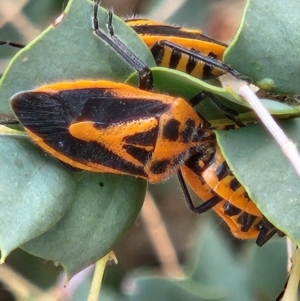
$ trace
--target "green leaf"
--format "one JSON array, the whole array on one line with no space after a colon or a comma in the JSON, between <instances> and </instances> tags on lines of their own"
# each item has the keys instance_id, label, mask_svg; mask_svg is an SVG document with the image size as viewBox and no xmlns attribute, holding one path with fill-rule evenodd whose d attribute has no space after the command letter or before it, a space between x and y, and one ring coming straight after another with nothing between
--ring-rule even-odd
<instances>
[{"instance_id":1,"label":"green leaf","mask_svg":"<svg viewBox=\"0 0 300 301\"><path fill-rule=\"evenodd\" d=\"M201 229L202 236L201 240L199 239L196 251L196 261L193 266L193 270L191 276L195 282L201 283L212 289L216 292L222 292L222 298L217 298L221 300L253 300L251 297L251 291L249 290L247 278L248 276L247 270L245 267L246 260L243 265L243 263L241 259L235 256L236 254L230 250L231 246L225 239L220 231L221 229L214 226L208 222Z\"/></svg>"},{"instance_id":2,"label":"green leaf","mask_svg":"<svg viewBox=\"0 0 300 301\"><path fill-rule=\"evenodd\" d=\"M64 268L70 278L78 272L89 265L94 263L105 255L117 244L127 231L134 221L140 211L145 195L146 182L140 179L128 176L106 175L86 172L78 174L74 201L71 207L59 222L54 227L44 234L22 246L22 249L37 256L59 262ZM98 183L103 183L103 187Z\"/></svg>"},{"instance_id":3,"label":"green leaf","mask_svg":"<svg viewBox=\"0 0 300 301\"><path fill-rule=\"evenodd\" d=\"M38 236L47 230L60 219L75 197L75 184L73 176L68 170L61 168L61 164L54 160L36 147L25 138L16 138L1 136L0 141L1 156L0 157L0 202L1 206L0 219L0 243L2 258L2 262L10 252L26 242Z\"/></svg>"},{"instance_id":4,"label":"green leaf","mask_svg":"<svg viewBox=\"0 0 300 301\"><path fill-rule=\"evenodd\" d=\"M265 1L255 0L249 0L244 15L241 25L234 40L227 49L224 56L224 61L243 74L248 76L257 84L277 93L295 94L299 93L300 63L299 59L300 51L300 34L299 29L300 25L300 21L298 13L300 9L300 2L297 0L288 0L284 1L278 0L269 0Z\"/></svg>"},{"instance_id":5,"label":"green leaf","mask_svg":"<svg viewBox=\"0 0 300 301\"><path fill-rule=\"evenodd\" d=\"M287 272L287 257L288 259L286 239L282 238L274 238L261 248L256 248L258 247L251 248L251 251L248 262L248 270L249 284L256 289L254 289L256 297L260 295L260 296L264 296L264 300L276 300L276 299L284 288L284 285L288 277ZM276 269L274 269L274 263L276 263ZM255 300L263 300L258 298Z\"/></svg>"},{"instance_id":6,"label":"green leaf","mask_svg":"<svg viewBox=\"0 0 300 301\"><path fill-rule=\"evenodd\" d=\"M225 293L221 294L220 293L217 288L212 288L206 287L195 281L191 279L183 281L178 281L168 278L156 277L150 274L148 275L140 276L135 279L134 284L136 288L131 297L130 301L137 301L141 300L146 301L158 300L189 301L212 300L224 300Z\"/></svg>"},{"instance_id":7,"label":"green leaf","mask_svg":"<svg viewBox=\"0 0 300 301\"><path fill-rule=\"evenodd\" d=\"M252 125L244 128L232 131L223 131L217 132L217 140L230 167L237 178L246 189L250 197L257 205L260 210L268 219L272 223L280 230L286 234L300 246L300 223L299 219L300 209L300 200L299 179L294 170L282 153L279 147L262 125ZM283 121L279 124L287 134L298 146L300 142L299 131L300 133L300 118L287 121Z\"/></svg>"}]
</instances>

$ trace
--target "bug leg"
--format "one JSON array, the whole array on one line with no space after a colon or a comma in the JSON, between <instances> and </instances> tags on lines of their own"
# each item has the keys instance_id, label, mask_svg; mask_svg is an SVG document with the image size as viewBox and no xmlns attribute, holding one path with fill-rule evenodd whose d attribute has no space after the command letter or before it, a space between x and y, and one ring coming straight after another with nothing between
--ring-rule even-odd
<instances>
[{"instance_id":1,"label":"bug leg","mask_svg":"<svg viewBox=\"0 0 300 301\"><path fill-rule=\"evenodd\" d=\"M262 246L274 236L278 231L275 227L264 218L258 225L259 234L256 240L256 244L259 246Z\"/></svg>"},{"instance_id":2,"label":"bug leg","mask_svg":"<svg viewBox=\"0 0 300 301\"><path fill-rule=\"evenodd\" d=\"M130 57L132 66L134 67L139 74L140 80L140 88L144 90L151 90L153 87L153 80L152 73L148 66L143 62L126 47L118 38L115 34L112 22L113 22L113 13L112 9L108 9L108 20L107 27L112 39L119 47L123 49L126 54Z\"/></svg>"},{"instance_id":3,"label":"bug leg","mask_svg":"<svg viewBox=\"0 0 300 301\"><path fill-rule=\"evenodd\" d=\"M98 13L98 6L100 2L99 0L95 0L94 4L93 17L93 23L94 31L95 35L102 39L106 42L120 55L138 72L140 80L139 88L143 90L151 90L153 87L153 80L152 73L149 67L143 62L129 49L115 36L113 27L112 23L113 19L113 14L112 10L108 10L108 22L107 26L110 34L110 38L103 33L99 28Z\"/></svg>"},{"instance_id":4,"label":"bug leg","mask_svg":"<svg viewBox=\"0 0 300 301\"><path fill-rule=\"evenodd\" d=\"M238 119L238 114L236 111L229 108L223 105L212 93L204 91L201 91L201 92L194 96L189 102L192 107L193 107L197 106L200 102L206 98L209 98L218 109L223 112L226 117L230 120L234 122L238 127L243 127L246 125Z\"/></svg>"},{"instance_id":5,"label":"bug leg","mask_svg":"<svg viewBox=\"0 0 300 301\"><path fill-rule=\"evenodd\" d=\"M188 205L191 211L192 211L199 214L206 212L211 209L216 205L223 200L222 198L217 195L216 195L209 200L200 205L196 207L193 202L191 198L190 194L187 187L181 171L179 170L177 173L179 181L180 184L185 198Z\"/></svg>"},{"instance_id":6,"label":"bug leg","mask_svg":"<svg viewBox=\"0 0 300 301\"><path fill-rule=\"evenodd\" d=\"M109 9L108 12L108 20L107 27L110 34L112 38L116 38L114 32L114 28L112 24L113 20L113 9Z\"/></svg>"},{"instance_id":7,"label":"bug leg","mask_svg":"<svg viewBox=\"0 0 300 301\"><path fill-rule=\"evenodd\" d=\"M225 106L211 93L207 92L203 92L205 96L211 99L211 100L219 110L221 110L227 118L233 121L236 125L240 127L244 127L246 125L238 119L238 114L236 111Z\"/></svg>"},{"instance_id":8,"label":"bug leg","mask_svg":"<svg viewBox=\"0 0 300 301\"><path fill-rule=\"evenodd\" d=\"M195 107L202 101L207 98L209 98L219 110L221 110L228 119L233 121L238 127L243 127L246 125L237 118L238 114L236 111L226 107L219 101L217 99L212 93L204 91L201 91L201 92L197 94L192 98L189 100L189 104L193 107ZM198 112L197 112L200 118L207 122L208 126L210 126L209 122L205 120L205 118Z\"/></svg>"},{"instance_id":9,"label":"bug leg","mask_svg":"<svg viewBox=\"0 0 300 301\"><path fill-rule=\"evenodd\" d=\"M1 41L0 39L0 45L7 45L11 46L15 48L19 48L21 49L25 47L26 45L21 44L13 42L5 41Z\"/></svg>"},{"instance_id":10,"label":"bug leg","mask_svg":"<svg viewBox=\"0 0 300 301\"><path fill-rule=\"evenodd\" d=\"M154 53L158 53L163 50L161 49L164 47L168 47L172 49L172 51L177 51L188 56L194 60L194 61L198 61L202 62L207 66L221 70L225 73L229 73L238 79L243 80L251 84L251 80L247 77L241 74L240 73L216 58L212 55L205 56L198 51L187 49L181 46L167 40L162 40L154 44L154 45L151 50L154 55Z\"/></svg>"}]
</instances>

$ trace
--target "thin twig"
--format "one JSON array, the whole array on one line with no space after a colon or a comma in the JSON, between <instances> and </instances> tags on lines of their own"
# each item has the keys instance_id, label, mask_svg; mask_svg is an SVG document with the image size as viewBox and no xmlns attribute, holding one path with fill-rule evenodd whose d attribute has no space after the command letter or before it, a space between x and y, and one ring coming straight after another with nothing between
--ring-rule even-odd
<instances>
[{"instance_id":1,"label":"thin twig","mask_svg":"<svg viewBox=\"0 0 300 301\"><path fill-rule=\"evenodd\" d=\"M184 273L180 266L178 262L177 255L166 228L159 211L151 195L147 193L143 207L141 213L144 224L152 243L158 258L161 263L164 274L170 277L182 278L184 275Z\"/></svg>"},{"instance_id":2,"label":"thin twig","mask_svg":"<svg viewBox=\"0 0 300 301\"><path fill-rule=\"evenodd\" d=\"M300 177L300 156L296 146L286 135L282 129L278 125L270 114L267 110L263 105L260 100L247 84L243 84L245 85L240 86L238 90L238 94L243 97L244 100L248 102L251 107L256 113L271 134L280 146L284 155L286 156L297 173Z\"/></svg>"},{"instance_id":3,"label":"thin twig","mask_svg":"<svg viewBox=\"0 0 300 301\"><path fill-rule=\"evenodd\" d=\"M287 271L289 275L290 273L292 268L293 262L292 263L292 258L295 253L297 249L297 245L288 237L286 237L287 243Z\"/></svg>"},{"instance_id":4,"label":"thin twig","mask_svg":"<svg viewBox=\"0 0 300 301\"><path fill-rule=\"evenodd\" d=\"M95 266L94 274L89 294L87 301L96 301L99 299L99 295L100 295L102 281L107 261L113 259L116 263L116 260L113 252L110 252L105 256L98 261Z\"/></svg>"},{"instance_id":5,"label":"thin twig","mask_svg":"<svg viewBox=\"0 0 300 301\"><path fill-rule=\"evenodd\" d=\"M300 249L298 248L295 253L293 257L293 264L289 278L287 285L282 301L297 301L298 299L297 295L300 276Z\"/></svg>"}]
</instances>

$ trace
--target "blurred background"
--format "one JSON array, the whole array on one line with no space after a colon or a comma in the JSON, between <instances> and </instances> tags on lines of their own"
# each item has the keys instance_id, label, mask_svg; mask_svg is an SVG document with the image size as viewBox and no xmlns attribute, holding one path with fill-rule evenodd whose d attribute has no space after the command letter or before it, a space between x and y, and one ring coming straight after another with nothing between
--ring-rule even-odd
<instances>
[{"instance_id":1,"label":"blurred background","mask_svg":"<svg viewBox=\"0 0 300 301\"><path fill-rule=\"evenodd\" d=\"M283 288L286 278L287 255L286 250L286 239L275 237L264 247L258 248L253 240L246 242L233 238L225 223L212 213L207 213L199 216L189 211L176 178L174 177L165 183L157 185L150 185L143 210L134 226L115 250L119 264L108 266L105 275L101 300L231 300L257 300L268 301L275 300ZM171 24L201 29L203 33L228 44L237 30L245 5L245 0L102 0L102 6L113 7L116 14L125 18L137 15L167 22ZM19 249L9 256L5 265L0 267L0 301L15 300L86 300L91 277L91 269L76 278L65 288L61 268L50 262L32 256ZM0 40L28 43L59 16L66 5L66 0L0 0ZM18 50L5 46L0 46L0 74L2 74L10 60ZM178 278L185 279L178 282ZM197 197L193 195L196 203Z\"/></svg>"}]
</instances>

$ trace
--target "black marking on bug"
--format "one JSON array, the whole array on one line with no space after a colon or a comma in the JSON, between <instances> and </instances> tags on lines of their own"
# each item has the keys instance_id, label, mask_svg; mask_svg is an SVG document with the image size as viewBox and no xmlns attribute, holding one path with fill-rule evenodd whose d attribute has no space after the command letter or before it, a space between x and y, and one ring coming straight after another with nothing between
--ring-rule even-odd
<instances>
[{"instance_id":1,"label":"black marking on bug","mask_svg":"<svg viewBox=\"0 0 300 301\"><path fill-rule=\"evenodd\" d=\"M146 150L139 147L136 147L132 145L125 145L124 148L125 149L127 153L140 162L141 162L142 165L146 165L151 157L152 156L152 152L146 151Z\"/></svg>"},{"instance_id":2,"label":"black marking on bug","mask_svg":"<svg viewBox=\"0 0 300 301\"><path fill-rule=\"evenodd\" d=\"M238 221L239 222L241 226L241 230L242 232L246 232L249 231L255 221L257 217L254 215L250 214L246 212L244 212L239 216Z\"/></svg>"},{"instance_id":3,"label":"black marking on bug","mask_svg":"<svg viewBox=\"0 0 300 301\"><path fill-rule=\"evenodd\" d=\"M231 181L230 180L229 187L232 191L236 191L240 186L241 188L241 185L237 179L235 178L234 177Z\"/></svg>"},{"instance_id":4,"label":"black marking on bug","mask_svg":"<svg viewBox=\"0 0 300 301\"><path fill-rule=\"evenodd\" d=\"M179 129L180 123L178 120L174 119L170 119L165 125L163 129L163 138L164 138L170 141L177 141L179 137Z\"/></svg>"},{"instance_id":5,"label":"black marking on bug","mask_svg":"<svg viewBox=\"0 0 300 301\"><path fill-rule=\"evenodd\" d=\"M224 210L224 214L226 214L228 216L234 216L240 214L242 210L237 207L233 205L229 202L228 201L224 204L223 208Z\"/></svg>"},{"instance_id":6,"label":"black marking on bug","mask_svg":"<svg viewBox=\"0 0 300 301\"><path fill-rule=\"evenodd\" d=\"M185 143L187 143L191 141L194 137L196 133L195 125L195 121L191 119L188 119L186 122L185 127L182 134L182 141Z\"/></svg>"},{"instance_id":7,"label":"black marking on bug","mask_svg":"<svg viewBox=\"0 0 300 301\"><path fill-rule=\"evenodd\" d=\"M169 168L170 164L171 163L169 159L164 159L166 160L157 161L153 162L150 169L151 173L156 174L163 174Z\"/></svg>"},{"instance_id":8,"label":"black marking on bug","mask_svg":"<svg viewBox=\"0 0 300 301\"><path fill-rule=\"evenodd\" d=\"M229 173L230 172L228 166L226 162L225 161L223 162L219 165L217 166L216 171L216 176L219 181L223 180Z\"/></svg>"},{"instance_id":9,"label":"black marking on bug","mask_svg":"<svg viewBox=\"0 0 300 301\"><path fill-rule=\"evenodd\" d=\"M157 139L159 127L157 123L157 126L156 126L148 131L134 134L135 135L131 135L124 138L123 141L128 144L138 146L151 146L155 147Z\"/></svg>"}]
</instances>

